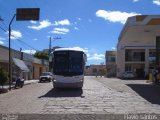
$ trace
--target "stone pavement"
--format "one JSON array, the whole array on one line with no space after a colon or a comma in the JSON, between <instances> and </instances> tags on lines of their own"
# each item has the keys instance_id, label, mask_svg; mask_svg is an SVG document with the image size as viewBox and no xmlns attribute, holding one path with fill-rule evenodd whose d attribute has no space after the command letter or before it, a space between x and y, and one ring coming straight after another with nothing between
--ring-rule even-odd
<instances>
[{"instance_id":1,"label":"stone pavement","mask_svg":"<svg viewBox=\"0 0 160 120\"><path fill-rule=\"evenodd\" d=\"M83 92L79 90L75 96L70 97L66 95L64 95L63 91L56 91L52 90L41 98L48 98L49 100L45 105L41 113L50 114L56 113L61 114L67 113L72 113L79 114L77 113L93 114L115 114L140 113L160 113L160 105L154 104L151 103L146 100L134 92L127 92L129 91L124 92L118 91L100 82L97 80L102 78L86 77L84 85ZM79 95L80 97L77 96Z\"/></svg>"},{"instance_id":2,"label":"stone pavement","mask_svg":"<svg viewBox=\"0 0 160 120\"><path fill-rule=\"evenodd\" d=\"M155 113L160 114L160 104L156 104L149 101L139 94L127 84L124 84L122 80L115 79L111 82L112 79L105 78L85 77L83 90L71 89L54 89L52 83L53 82L47 83L39 83L33 84L26 86L22 89L11 90L13 91L0 95L0 109L1 109L0 113L8 113L29 114L130 114L140 114L138 113L150 114ZM133 83L132 81L129 82ZM134 85L136 84L131 84Z\"/></svg>"},{"instance_id":3,"label":"stone pavement","mask_svg":"<svg viewBox=\"0 0 160 120\"><path fill-rule=\"evenodd\" d=\"M111 88L119 92L126 93L124 92L135 94L140 96L149 102L153 104L157 104L160 105L160 91L159 93L160 89L160 85L159 84L155 84L151 82L149 82L146 80L123 80L116 78L100 78L102 79L97 79L98 81L102 83L106 86Z\"/></svg>"}]
</instances>

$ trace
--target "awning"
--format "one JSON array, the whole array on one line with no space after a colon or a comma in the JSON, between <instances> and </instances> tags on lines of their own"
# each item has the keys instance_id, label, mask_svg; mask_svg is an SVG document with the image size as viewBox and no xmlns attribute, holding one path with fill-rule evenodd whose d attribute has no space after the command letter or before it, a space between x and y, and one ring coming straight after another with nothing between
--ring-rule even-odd
<instances>
[{"instance_id":1,"label":"awning","mask_svg":"<svg viewBox=\"0 0 160 120\"><path fill-rule=\"evenodd\" d=\"M13 61L17 67L19 67L22 71L23 72L29 72L29 69L24 62L24 61L21 60L16 58L13 58Z\"/></svg>"}]
</instances>

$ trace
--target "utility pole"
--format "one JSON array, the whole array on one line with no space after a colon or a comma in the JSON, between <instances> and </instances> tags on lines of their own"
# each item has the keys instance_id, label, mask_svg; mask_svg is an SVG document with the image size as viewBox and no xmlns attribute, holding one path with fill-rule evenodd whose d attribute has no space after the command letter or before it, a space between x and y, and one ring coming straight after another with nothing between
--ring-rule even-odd
<instances>
[{"instance_id":1,"label":"utility pole","mask_svg":"<svg viewBox=\"0 0 160 120\"><path fill-rule=\"evenodd\" d=\"M51 46L52 38L50 35L49 40L49 45L48 56L50 59L50 54L52 50L51 48L52 44ZM49 60L49 72L51 72L51 64L52 64ZM61 39L61 37L54 37L53 40Z\"/></svg>"},{"instance_id":2,"label":"utility pole","mask_svg":"<svg viewBox=\"0 0 160 120\"><path fill-rule=\"evenodd\" d=\"M51 46L52 41L52 37L50 35L49 40L49 45L48 56L49 56L51 52L51 48L52 44ZM61 39L61 37L53 37L53 40Z\"/></svg>"},{"instance_id":3,"label":"utility pole","mask_svg":"<svg viewBox=\"0 0 160 120\"><path fill-rule=\"evenodd\" d=\"M48 56L50 55L51 51L51 35L49 38L49 45Z\"/></svg>"}]
</instances>

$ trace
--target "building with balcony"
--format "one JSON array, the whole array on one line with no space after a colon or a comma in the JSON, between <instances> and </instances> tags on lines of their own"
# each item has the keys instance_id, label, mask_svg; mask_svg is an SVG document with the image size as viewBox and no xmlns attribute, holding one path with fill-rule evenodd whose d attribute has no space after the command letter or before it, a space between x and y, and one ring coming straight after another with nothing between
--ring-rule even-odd
<instances>
[{"instance_id":1,"label":"building with balcony","mask_svg":"<svg viewBox=\"0 0 160 120\"><path fill-rule=\"evenodd\" d=\"M159 60L157 56L159 53L157 50L157 48L159 48L160 50L160 47L157 47L158 45L160 46L159 42L160 44L160 15L138 15L140 16L129 17L123 29L120 34L117 46L117 61L116 59L117 67L117 77L121 77L122 74L126 71L131 71L136 73L138 77L145 77L148 73L154 69L157 63L156 60L157 59Z\"/></svg>"}]
</instances>

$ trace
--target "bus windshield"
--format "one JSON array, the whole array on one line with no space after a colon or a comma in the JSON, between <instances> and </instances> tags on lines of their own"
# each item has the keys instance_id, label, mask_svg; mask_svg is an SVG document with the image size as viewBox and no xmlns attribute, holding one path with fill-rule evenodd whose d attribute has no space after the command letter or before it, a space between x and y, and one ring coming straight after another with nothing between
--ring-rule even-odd
<instances>
[{"instance_id":1,"label":"bus windshield","mask_svg":"<svg viewBox=\"0 0 160 120\"><path fill-rule=\"evenodd\" d=\"M83 66L84 62L83 57L83 52L73 51L55 51L54 54L54 63L53 67L54 67L53 71L55 75L71 76L82 75L83 73Z\"/></svg>"}]
</instances>

